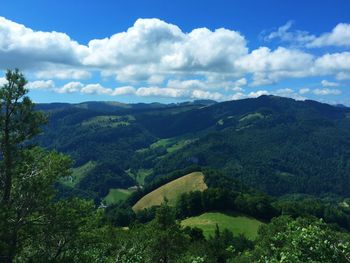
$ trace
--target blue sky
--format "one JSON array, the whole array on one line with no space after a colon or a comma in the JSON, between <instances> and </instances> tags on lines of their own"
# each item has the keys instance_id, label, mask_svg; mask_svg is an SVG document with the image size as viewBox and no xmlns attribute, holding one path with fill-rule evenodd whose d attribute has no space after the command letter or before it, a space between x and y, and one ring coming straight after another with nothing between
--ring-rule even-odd
<instances>
[{"instance_id":1,"label":"blue sky","mask_svg":"<svg viewBox=\"0 0 350 263\"><path fill-rule=\"evenodd\" d=\"M17 67L24 71L29 81L30 96L37 102L75 102L97 100L129 102L172 102L199 99L232 100L268 94L291 97L299 100L312 99L329 103L342 103L350 106L350 2L342 0L304 1L160 1L108 1L104 0L46 1L42 0L18 1L3 0L0 7L0 84L4 82L3 75L5 69Z\"/></svg>"}]
</instances>

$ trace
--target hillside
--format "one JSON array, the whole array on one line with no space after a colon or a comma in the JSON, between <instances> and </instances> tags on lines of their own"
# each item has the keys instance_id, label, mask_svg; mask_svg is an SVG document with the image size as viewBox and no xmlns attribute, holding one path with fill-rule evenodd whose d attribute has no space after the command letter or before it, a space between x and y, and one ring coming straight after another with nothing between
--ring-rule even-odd
<instances>
[{"instance_id":1,"label":"hillside","mask_svg":"<svg viewBox=\"0 0 350 263\"><path fill-rule=\"evenodd\" d=\"M197 190L202 191L206 189L207 187L204 181L204 175L200 172L193 172L172 181L160 187L148 194L143 197L133 206L133 210L137 211L153 206L159 205L163 202L165 198L169 201L169 205L174 204L179 196L184 193Z\"/></svg>"},{"instance_id":2,"label":"hillside","mask_svg":"<svg viewBox=\"0 0 350 263\"><path fill-rule=\"evenodd\" d=\"M115 166L112 170L115 178L121 178L127 183L110 185L108 180L97 188L104 190L97 192L98 199L104 198L110 188L130 187L136 184L146 185L174 171L194 166L219 169L226 174L264 192L274 195L297 193L320 195L334 194L345 197L350 189L350 150L350 109L345 107L337 107L313 101L296 101L292 99L273 96L262 96L255 99L247 99L217 103L205 101L176 104L129 104L93 102L78 104L56 104L38 105L38 109L45 109L51 116L49 125L36 142L47 148L53 148L68 154L73 158L76 167L82 167L90 162ZM67 184L73 188L84 187L96 192L97 187L90 187L91 183L96 184L92 177L81 176L84 180L84 184Z\"/></svg>"},{"instance_id":3,"label":"hillside","mask_svg":"<svg viewBox=\"0 0 350 263\"><path fill-rule=\"evenodd\" d=\"M227 214L216 212L209 212L195 217L191 217L181 221L181 225L185 227L187 226L192 227L197 227L203 230L203 233L207 239L210 236L214 236L216 226L217 224L220 230L228 229L235 235L243 234L246 237L253 240L257 237L259 227L264 224L262 222L253 218L242 215L235 215Z\"/></svg>"}]
</instances>

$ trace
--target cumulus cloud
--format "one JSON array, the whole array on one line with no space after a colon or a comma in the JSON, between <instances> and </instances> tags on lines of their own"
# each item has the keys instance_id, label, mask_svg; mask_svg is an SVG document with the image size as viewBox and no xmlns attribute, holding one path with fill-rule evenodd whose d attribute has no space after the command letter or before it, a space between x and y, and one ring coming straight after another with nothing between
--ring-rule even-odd
<instances>
[{"instance_id":1,"label":"cumulus cloud","mask_svg":"<svg viewBox=\"0 0 350 263\"><path fill-rule=\"evenodd\" d=\"M225 97L223 95L217 92L213 92L198 90L193 90L190 97L196 99L206 99L217 100L221 100Z\"/></svg>"},{"instance_id":2,"label":"cumulus cloud","mask_svg":"<svg viewBox=\"0 0 350 263\"><path fill-rule=\"evenodd\" d=\"M139 87L135 93L135 94L139 96L145 97L149 96L154 97L165 97L178 98L185 97L187 92L186 90L177 89L173 88L169 88L151 87L141 87L140 89Z\"/></svg>"},{"instance_id":3,"label":"cumulus cloud","mask_svg":"<svg viewBox=\"0 0 350 263\"><path fill-rule=\"evenodd\" d=\"M151 76L159 74L170 74L174 75L184 73L188 74L195 73L203 74L215 72L232 72L234 60L247 53L248 51L245 38L238 32L221 28L214 31L204 28L199 28L187 33L182 32L180 28L176 26L157 19L138 19L133 26L129 28L126 32L118 33L108 38L90 41L88 44L89 55L84 58L83 64L98 67L113 67L103 74L111 75L115 75L118 80L126 82L139 81L148 81L152 82Z\"/></svg>"},{"instance_id":4,"label":"cumulus cloud","mask_svg":"<svg viewBox=\"0 0 350 263\"><path fill-rule=\"evenodd\" d=\"M119 87L114 89L111 94L113 96L125 95L130 94L134 94L135 92L135 88L131 86L122 86L124 87Z\"/></svg>"},{"instance_id":5,"label":"cumulus cloud","mask_svg":"<svg viewBox=\"0 0 350 263\"><path fill-rule=\"evenodd\" d=\"M310 92L310 89L308 88L303 88L299 89L299 91L300 94L305 94Z\"/></svg>"},{"instance_id":6,"label":"cumulus cloud","mask_svg":"<svg viewBox=\"0 0 350 263\"><path fill-rule=\"evenodd\" d=\"M245 94L241 92L238 92L234 94L229 97L228 100L237 100L241 99L246 98L246 95Z\"/></svg>"},{"instance_id":7,"label":"cumulus cloud","mask_svg":"<svg viewBox=\"0 0 350 263\"><path fill-rule=\"evenodd\" d=\"M235 62L237 68L244 72L248 72L253 74L253 85L256 86L272 84L281 79L291 77L297 78L304 77L310 74L310 69L313 66L314 56L312 55L298 50L288 49L280 47L273 51L266 47L261 47L242 57Z\"/></svg>"},{"instance_id":8,"label":"cumulus cloud","mask_svg":"<svg viewBox=\"0 0 350 263\"><path fill-rule=\"evenodd\" d=\"M53 67L55 68L49 69L44 69L36 72L35 75L37 78L46 79L72 79L76 80L87 79L91 77L91 73L89 71L85 70L74 69L60 68L57 66Z\"/></svg>"},{"instance_id":9,"label":"cumulus cloud","mask_svg":"<svg viewBox=\"0 0 350 263\"><path fill-rule=\"evenodd\" d=\"M197 79L194 79L190 80L182 80L184 81L178 80L169 80L167 84L168 87L182 89L204 89L208 86L204 82Z\"/></svg>"},{"instance_id":10,"label":"cumulus cloud","mask_svg":"<svg viewBox=\"0 0 350 263\"><path fill-rule=\"evenodd\" d=\"M294 92L295 91L289 88L285 88L283 89L279 89L274 92L277 94L281 94L281 96L293 94Z\"/></svg>"},{"instance_id":11,"label":"cumulus cloud","mask_svg":"<svg viewBox=\"0 0 350 263\"><path fill-rule=\"evenodd\" d=\"M322 95L320 96L329 95L337 95L341 94L341 91L337 89L332 89L325 88L321 89L314 89L313 92L315 95Z\"/></svg>"},{"instance_id":12,"label":"cumulus cloud","mask_svg":"<svg viewBox=\"0 0 350 263\"><path fill-rule=\"evenodd\" d=\"M335 82L328 81L326 80L322 80L321 83L322 86L325 87L335 87L339 86L339 83Z\"/></svg>"},{"instance_id":13,"label":"cumulus cloud","mask_svg":"<svg viewBox=\"0 0 350 263\"><path fill-rule=\"evenodd\" d=\"M350 24L341 23L337 25L336 26L331 32L322 34L322 35L314 39L309 43L306 45L309 47L314 47L335 46L346 46L344 47L350 46Z\"/></svg>"},{"instance_id":14,"label":"cumulus cloud","mask_svg":"<svg viewBox=\"0 0 350 263\"><path fill-rule=\"evenodd\" d=\"M314 67L315 72L319 75L326 74L332 74L330 73L337 74L349 74L350 72L350 52L345 51L347 52L341 52L329 54L326 54L316 59Z\"/></svg>"},{"instance_id":15,"label":"cumulus cloud","mask_svg":"<svg viewBox=\"0 0 350 263\"><path fill-rule=\"evenodd\" d=\"M299 93L292 89L288 88L283 88L285 89L279 89L271 93L274 95L285 97L287 97L292 98L298 100L303 100L307 99L299 94L303 94L299 92Z\"/></svg>"},{"instance_id":16,"label":"cumulus cloud","mask_svg":"<svg viewBox=\"0 0 350 263\"><path fill-rule=\"evenodd\" d=\"M242 78L240 79L239 79L234 82L234 86L237 87L239 87L246 86L248 83L246 78Z\"/></svg>"},{"instance_id":17,"label":"cumulus cloud","mask_svg":"<svg viewBox=\"0 0 350 263\"><path fill-rule=\"evenodd\" d=\"M72 93L79 92L84 85L80 82L69 82L62 87L58 88L55 89L56 92L61 93Z\"/></svg>"},{"instance_id":18,"label":"cumulus cloud","mask_svg":"<svg viewBox=\"0 0 350 263\"><path fill-rule=\"evenodd\" d=\"M296 41L303 46L269 48L264 46L249 51L245 37L238 31L222 28L211 30L204 28L196 28L186 33L177 26L158 19L139 19L127 30L103 39L93 39L84 45L73 40L66 33L36 31L0 16L0 69L19 67L37 78L27 85L32 89L50 89L59 93L71 93L98 94L114 96L132 94L138 96L156 96L178 98L206 98L218 100L257 96L268 93L265 88L245 94L245 87L272 85L286 78L303 78L316 76L329 77L339 80L350 79L350 55L349 51L321 54L312 54L310 49L300 49L300 47L313 47L330 46L347 47L349 42L349 24L339 24L330 32L317 36L312 35L305 31L291 29L293 23L289 22L266 36L266 40L280 39L284 42ZM102 78L115 78L119 83L117 88L106 87L94 79L92 84L82 84L79 80L91 78L96 72ZM312 93L317 95L332 94L327 91L327 87L336 87L337 83L325 80L321 83L324 88ZM296 92L285 89L274 93L297 97L297 95L308 93L305 89ZM53 80L57 79L71 81L60 87L55 87Z\"/></svg>"},{"instance_id":19,"label":"cumulus cloud","mask_svg":"<svg viewBox=\"0 0 350 263\"><path fill-rule=\"evenodd\" d=\"M45 80L47 81L42 80L38 80L36 81L30 82L25 86L29 89L51 89L55 87L55 83L51 80Z\"/></svg>"},{"instance_id":20,"label":"cumulus cloud","mask_svg":"<svg viewBox=\"0 0 350 263\"><path fill-rule=\"evenodd\" d=\"M73 65L76 64L80 64L80 58L86 54L87 54L87 47L80 45L75 41L71 40L69 36L63 33L55 32L49 32L35 31L20 24L10 21L3 17L0 17L0 67L4 69L9 68L21 67L23 69L33 67L37 68L46 64L52 63Z\"/></svg>"},{"instance_id":21,"label":"cumulus cloud","mask_svg":"<svg viewBox=\"0 0 350 263\"><path fill-rule=\"evenodd\" d=\"M191 90L179 89L171 88L149 87L142 87L138 89L137 89L135 93L136 95L140 96L163 97L179 98L196 99L204 99L221 100L225 97L223 95L217 92L212 92L200 90Z\"/></svg>"},{"instance_id":22,"label":"cumulus cloud","mask_svg":"<svg viewBox=\"0 0 350 263\"><path fill-rule=\"evenodd\" d=\"M86 84L86 85L80 82L69 82L63 86L55 89L56 93L75 93L80 92L80 93L92 95L95 94L102 95L100 94L115 96L130 94L131 94L135 93L135 89L131 86L125 86L112 89L113 88L108 88L104 87L100 84Z\"/></svg>"},{"instance_id":23,"label":"cumulus cloud","mask_svg":"<svg viewBox=\"0 0 350 263\"><path fill-rule=\"evenodd\" d=\"M269 93L268 91L264 90L257 90L259 91L251 92L249 93L247 97L251 98L255 98L263 95L268 95Z\"/></svg>"}]
</instances>

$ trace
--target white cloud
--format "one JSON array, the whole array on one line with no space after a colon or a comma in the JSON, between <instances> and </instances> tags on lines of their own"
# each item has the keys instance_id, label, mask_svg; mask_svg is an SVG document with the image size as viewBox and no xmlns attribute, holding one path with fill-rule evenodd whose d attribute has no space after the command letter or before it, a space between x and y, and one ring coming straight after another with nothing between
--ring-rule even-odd
<instances>
[{"instance_id":1,"label":"white cloud","mask_svg":"<svg viewBox=\"0 0 350 263\"><path fill-rule=\"evenodd\" d=\"M339 52L341 53L326 54L316 59L314 69L316 74L320 75L323 74L327 74L329 75L333 73L334 74L344 73L346 74L350 73L350 52Z\"/></svg>"},{"instance_id":2,"label":"white cloud","mask_svg":"<svg viewBox=\"0 0 350 263\"><path fill-rule=\"evenodd\" d=\"M239 87L246 86L248 83L246 78L241 78L234 82L234 86L237 87Z\"/></svg>"},{"instance_id":3,"label":"white cloud","mask_svg":"<svg viewBox=\"0 0 350 263\"><path fill-rule=\"evenodd\" d=\"M84 86L81 82L70 82L66 84L63 87L57 88L54 90L58 93L75 93L80 91Z\"/></svg>"},{"instance_id":4,"label":"white cloud","mask_svg":"<svg viewBox=\"0 0 350 263\"><path fill-rule=\"evenodd\" d=\"M198 90L193 90L191 96L191 98L198 99L206 99L217 100L221 100L225 97L223 95L217 92L213 92Z\"/></svg>"},{"instance_id":5,"label":"white cloud","mask_svg":"<svg viewBox=\"0 0 350 263\"><path fill-rule=\"evenodd\" d=\"M131 86L126 86L120 87L113 89L110 88L106 88L99 84L90 84L84 85L83 83L79 82L69 82L63 86L54 90L58 93L77 93L79 92L85 94L101 94L113 96L117 96L122 95L131 94L135 93L135 89Z\"/></svg>"},{"instance_id":6,"label":"white cloud","mask_svg":"<svg viewBox=\"0 0 350 263\"><path fill-rule=\"evenodd\" d=\"M308 88L301 88L299 91L300 94L305 94L310 92L310 89Z\"/></svg>"},{"instance_id":7,"label":"white cloud","mask_svg":"<svg viewBox=\"0 0 350 263\"><path fill-rule=\"evenodd\" d=\"M280 47L273 51L266 47L260 47L249 54L237 60L235 64L241 71L253 74L253 85L257 86L271 84L276 82L281 79L291 77L298 78L310 75L310 69L313 65L314 59L313 55L297 50Z\"/></svg>"},{"instance_id":8,"label":"white cloud","mask_svg":"<svg viewBox=\"0 0 350 263\"><path fill-rule=\"evenodd\" d=\"M268 95L269 93L268 91L264 90L259 90L255 92L251 92L247 95L249 96L247 97L254 98L264 95Z\"/></svg>"},{"instance_id":9,"label":"white cloud","mask_svg":"<svg viewBox=\"0 0 350 263\"><path fill-rule=\"evenodd\" d=\"M243 87L270 85L288 78L303 78L313 76L331 77L338 80L350 79L350 52L346 51L321 55L290 47L280 47L273 49L263 46L249 52L246 38L238 31L221 28L214 30L203 28L196 28L189 32L184 32L177 26L158 19L138 19L126 32L119 32L107 38L101 39L93 39L85 46L73 40L65 33L36 31L0 16L0 69L19 67L38 79L27 85L33 89L50 89L59 93L70 93L101 94L113 96L132 94L139 96L156 96L180 98L210 98L221 100L226 98L251 97L267 93L266 89L245 94ZM304 31L291 31L292 21L266 36L268 40L278 38L285 42L297 42L305 47L333 46L344 47L349 45L349 24L339 24L330 32L317 37ZM105 87L94 78L94 84L85 84L76 81L93 77L93 73L100 74L102 78L114 78L124 86L113 88ZM285 88L274 93L296 97L306 91L289 92ZM67 80L67 84L61 87L55 87L53 79ZM337 83L325 80L320 84L324 87L335 87ZM327 89L317 89L319 94L328 93ZM230 95L222 95L221 90Z\"/></svg>"},{"instance_id":10,"label":"white cloud","mask_svg":"<svg viewBox=\"0 0 350 263\"><path fill-rule=\"evenodd\" d=\"M108 88L103 87L101 84L97 83L95 84L89 84L81 88L80 92L82 93L89 94L99 94L97 95L104 94L111 94L112 90Z\"/></svg>"},{"instance_id":11,"label":"white cloud","mask_svg":"<svg viewBox=\"0 0 350 263\"><path fill-rule=\"evenodd\" d=\"M5 77L0 77L0 87L1 87L6 84L7 84L7 81Z\"/></svg>"},{"instance_id":12,"label":"white cloud","mask_svg":"<svg viewBox=\"0 0 350 263\"><path fill-rule=\"evenodd\" d=\"M245 98L246 96L245 94L241 92L238 92L234 94L229 97L228 100L237 100Z\"/></svg>"},{"instance_id":13,"label":"white cloud","mask_svg":"<svg viewBox=\"0 0 350 263\"><path fill-rule=\"evenodd\" d=\"M85 70L72 69L60 68L57 66L53 67L55 68L41 70L35 73L36 78L47 79L72 79L76 80L87 79L91 77L91 73L89 71Z\"/></svg>"},{"instance_id":14,"label":"white cloud","mask_svg":"<svg viewBox=\"0 0 350 263\"><path fill-rule=\"evenodd\" d=\"M322 80L321 83L322 86L325 87L335 87L339 86L339 83L335 82L328 81L326 80Z\"/></svg>"},{"instance_id":15,"label":"white cloud","mask_svg":"<svg viewBox=\"0 0 350 263\"><path fill-rule=\"evenodd\" d=\"M204 89L207 87L206 83L196 79L191 79L193 80L183 80L185 81L177 80L169 80L167 84L167 85L169 88L186 89Z\"/></svg>"},{"instance_id":16,"label":"white cloud","mask_svg":"<svg viewBox=\"0 0 350 263\"><path fill-rule=\"evenodd\" d=\"M47 81L41 80L36 80L38 81L29 82L26 86L26 88L31 89L51 89L55 87L55 83L51 80L45 80Z\"/></svg>"},{"instance_id":17,"label":"white cloud","mask_svg":"<svg viewBox=\"0 0 350 263\"><path fill-rule=\"evenodd\" d=\"M244 90L244 89L240 87L234 87L233 86L232 91L239 92L245 91Z\"/></svg>"},{"instance_id":18,"label":"white cloud","mask_svg":"<svg viewBox=\"0 0 350 263\"><path fill-rule=\"evenodd\" d=\"M161 75L170 74L195 73L204 74L214 72L228 72L232 73L233 61L248 52L245 39L242 35L235 31L224 29L223 28L212 31L206 28L195 29L189 33L184 33L176 26L157 19L138 19L133 26L129 28L126 32L117 33L109 38L92 40L88 43L89 55L83 59L83 64L98 67L109 67L115 70L109 70L105 74L116 76L118 80L126 82L141 81L147 81L152 82L152 76L157 74L159 79Z\"/></svg>"},{"instance_id":19,"label":"white cloud","mask_svg":"<svg viewBox=\"0 0 350 263\"><path fill-rule=\"evenodd\" d=\"M70 37L64 33L35 31L20 24L10 21L3 17L0 17L0 69L20 67L21 69L28 68L37 68L46 64L53 63L74 65L80 63L80 58L86 54L87 48L70 39Z\"/></svg>"},{"instance_id":20,"label":"white cloud","mask_svg":"<svg viewBox=\"0 0 350 263\"><path fill-rule=\"evenodd\" d=\"M280 94L281 96L293 94L294 92L295 91L289 88L285 88L283 89L279 89L275 91L276 94Z\"/></svg>"},{"instance_id":21,"label":"white cloud","mask_svg":"<svg viewBox=\"0 0 350 263\"><path fill-rule=\"evenodd\" d=\"M111 93L112 96L117 96L121 95L134 94L135 92L135 88L131 86L122 86L124 87L119 87L114 89Z\"/></svg>"},{"instance_id":22,"label":"white cloud","mask_svg":"<svg viewBox=\"0 0 350 263\"><path fill-rule=\"evenodd\" d=\"M292 89L288 88L283 88L285 89L279 89L271 93L274 95L285 97L294 98L292 99L299 100L305 100L306 98L300 95L301 94L299 90L299 95L297 92Z\"/></svg>"},{"instance_id":23,"label":"white cloud","mask_svg":"<svg viewBox=\"0 0 350 263\"><path fill-rule=\"evenodd\" d=\"M269 33L268 35L263 38L266 40L279 39L282 41L286 42L290 42L300 44L304 44L314 40L315 36L311 35L306 31L294 30L296 31L290 31L290 30L294 23L293 21L288 21L286 24L278 28L277 31Z\"/></svg>"},{"instance_id":24,"label":"white cloud","mask_svg":"<svg viewBox=\"0 0 350 263\"><path fill-rule=\"evenodd\" d=\"M188 97L186 96L188 92L185 90L170 88L150 87L141 87L136 90L135 94L142 97L152 96L155 97L168 97L175 98Z\"/></svg>"},{"instance_id":25,"label":"white cloud","mask_svg":"<svg viewBox=\"0 0 350 263\"><path fill-rule=\"evenodd\" d=\"M341 91L337 89L329 89L326 88L322 89L314 89L313 92L315 95L322 95L320 96L329 95L337 95L341 94Z\"/></svg>"},{"instance_id":26,"label":"white cloud","mask_svg":"<svg viewBox=\"0 0 350 263\"><path fill-rule=\"evenodd\" d=\"M172 88L150 87L141 87L136 90L135 94L139 96L145 97L149 96L154 97L164 97L177 98L198 99L202 99L221 100L225 99L225 96L220 93L216 92L212 92L200 90L191 90Z\"/></svg>"},{"instance_id":27,"label":"white cloud","mask_svg":"<svg viewBox=\"0 0 350 263\"><path fill-rule=\"evenodd\" d=\"M341 23L337 25L336 26L331 32L322 34L322 35L316 38L307 45L309 47L314 47L335 46L350 46L350 24L342 23Z\"/></svg>"},{"instance_id":28,"label":"white cloud","mask_svg":"<svg viewBox=\"0 0 350 263\"><path fill-rule=\"evenodd\" d=\"M294 45L303 46L309 48L317 48L329 46L344 47L350 47L350 24L344 23L339 23L333 28L331 32L327 32L317 37L318 36L313 35L306 31L296 30L291 30L292 24L293 26L293 21L288 21L286 24L280 27L275 31L270 33L263 38L266 40L279 39L284 42L288 42Z\"/></svg>"}]
</instances>

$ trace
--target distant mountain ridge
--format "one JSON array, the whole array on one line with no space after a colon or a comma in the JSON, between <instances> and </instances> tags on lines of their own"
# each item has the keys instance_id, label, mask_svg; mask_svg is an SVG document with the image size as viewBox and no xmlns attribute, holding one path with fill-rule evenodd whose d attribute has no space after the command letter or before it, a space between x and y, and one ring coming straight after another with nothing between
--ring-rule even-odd
<instances>
[{"instance_id":1,"label":"distant mountain ridge","mask_svg":"<svg viewBox=\"0 0 350 263\"><path fill-rule=\"evenodd\" d=\"M178 106L195 105L207 106L212 105L218 102L211 100L196 100L192 101L188 101L179 103L171 103L167 104L155 102L151 103L124 103L113 101L90 101L78 103L36 103L36 109L45 111L62 109L67 108L82 108L99 111L107 112L111 112L123 109L139 109L162 108Z\"/></svg>"}]
</instances>

